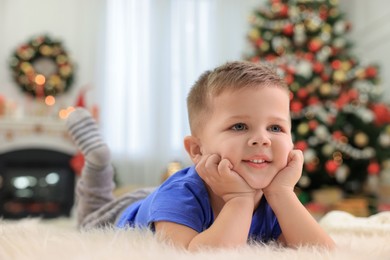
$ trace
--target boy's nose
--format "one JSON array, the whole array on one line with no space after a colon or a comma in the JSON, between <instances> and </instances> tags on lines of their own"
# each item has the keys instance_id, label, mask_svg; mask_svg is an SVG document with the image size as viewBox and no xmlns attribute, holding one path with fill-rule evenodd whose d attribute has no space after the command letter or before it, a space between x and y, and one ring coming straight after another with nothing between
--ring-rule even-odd
<instances>
[{"instance_id":1,"label":"boy's nose","mask_svg":"<svg viewBox=\"0 0 390 260\"><path fill-rule=\"evenodd\" d=\"M269 138L265 135L258 135L256 136L251 138L248 143L249 146L266 145L270 145L271 142Z\"/></svg>"}]
</instances>

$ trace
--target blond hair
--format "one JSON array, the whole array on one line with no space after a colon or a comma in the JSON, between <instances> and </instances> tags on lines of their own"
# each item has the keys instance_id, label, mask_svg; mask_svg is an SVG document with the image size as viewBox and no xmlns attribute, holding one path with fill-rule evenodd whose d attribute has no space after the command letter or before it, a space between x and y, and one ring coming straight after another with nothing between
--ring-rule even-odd
<instances>
[{"instance_id":1,"label":"blond hair","mask_svg":"<svg viewBox=\"0 0 390 260\"><path fill-rule=\"evenodd\" d=\"M275 69L269 65L264 63L253 63L245 61L235 61L233 62L229 62L212 70L204 72L198 79L192 87L187 98L188 117L192 134L194 134L197 130L204 122L206 118L205 116L212 113L211 99L226 91L232 91L249 87L253 87L274 86L284 88L288 92L288 88L284 80L279 77Z\"/></svg>"}]
</instances>

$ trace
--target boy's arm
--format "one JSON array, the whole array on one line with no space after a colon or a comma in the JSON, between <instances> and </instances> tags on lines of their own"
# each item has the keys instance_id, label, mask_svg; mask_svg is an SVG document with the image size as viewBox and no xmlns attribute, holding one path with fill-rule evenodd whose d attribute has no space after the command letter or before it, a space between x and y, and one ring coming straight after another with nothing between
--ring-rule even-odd
<instances>
[{"instance_id":1,"label":"boy's arm","mask_svg":"<svg viewBox=\"0 0 390 260\"><path fill-rule=\"evenodd\" d=\"M196 250L202 247L235 247L241 245L245 245L247 240L254 208L254 196L255 192L238 174L231 170L232 166L228 160L223 160L217 155L202 156L203 157L197 165L197 172L210 188L210 192L216 195L222 202L221 209L211 226L205 231L198 233L189 227L169 222L159 222L155 223L156 232L165 239L190 250Z\"/></svg>"},{"instance_id":2,"label":"boy's arm","mask_svg":"<svg viewBox=\"0 0 390 260\"><path fill-rule=\"evenodd\" d=\"M269 186L263 190L267 200L274 212L282 229L282 235L288 246L295 247L303 245L316 245L331 248L335 246L334 242L305 208L301 203L295 194L293 189L301 174L303 162L303 156L301 151L297 150L293 150L290 154L287 166L277 174Z\"/></svg>"},{"instance_id":3,"label":"boy's arm","mask_svg":"<svg viewBox=\"0 0 390 260\"><path fill-rule=\"evenodd\" d=\"M212 225L206 230L200 233L186 226L170 222L155 222L156 233L164 240L171 242L176 246L183 247L191 251L195 251L201 248L210 248L233 247L247 244L246 243L250 226L253 209L253 202L247 199L237 198L236 199L232 199L226 203Z\"/></svg>"}]
</instances>

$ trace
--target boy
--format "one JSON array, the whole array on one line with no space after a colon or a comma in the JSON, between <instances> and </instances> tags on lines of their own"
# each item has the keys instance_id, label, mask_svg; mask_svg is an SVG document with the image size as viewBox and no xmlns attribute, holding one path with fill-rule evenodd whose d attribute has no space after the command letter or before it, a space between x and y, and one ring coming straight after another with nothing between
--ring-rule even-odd
<instances>
[{"instance_id":1,"label":"boy","mask_svg":"<svg viewBox=\"0 0 390 260\"><path fill-rule=\"evenodd\" d=\"M263 65L246 62L231 62L204 73L192 87L187 100L191 135L184 138L184 147L195 165L176 173L155 190L141 190L117 200L112 199L112 170L108 148L102 140L97 127L87 112L79 109L72 113L67 122L69 132L84 155L86 160L81 179L77 188L79 199L78 209L81 226L87 228L101 225L114 224L118 227L148 227L164 240L170 241L177 246L192 250L207 247L219 248L224 247L236 247L244 244L249 240L264 242L277 240L288 246L295 247L302 245L317 245L329 248L334 247L334 243L305 209L292 190L300 177L303 163L302 151L294 150L291 135L291 122L289 112L289 95L288 88L272 69Z\"/></svg>"}]
</instances>

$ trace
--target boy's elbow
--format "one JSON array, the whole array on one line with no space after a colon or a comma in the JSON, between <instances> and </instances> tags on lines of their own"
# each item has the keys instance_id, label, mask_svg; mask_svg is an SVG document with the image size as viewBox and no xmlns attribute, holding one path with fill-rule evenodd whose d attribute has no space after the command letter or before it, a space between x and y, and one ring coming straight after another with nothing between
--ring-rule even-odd
<instances>
[{"instance_id":1,"label":"boy's elbow","mask_svg":"<svg viewBox=\"0 0 390 260\"><path fill-rule=\"evenodd\" d=\"M282 245L291 248L298 248L304 246L313 246L326 249L327 250L332 250L336 248L336 244L332 238L328 236L321 239L314 240L308 241L287 241L283 235L282 235L278 238L278 242Z\"/></svg>"}]
</instances>

